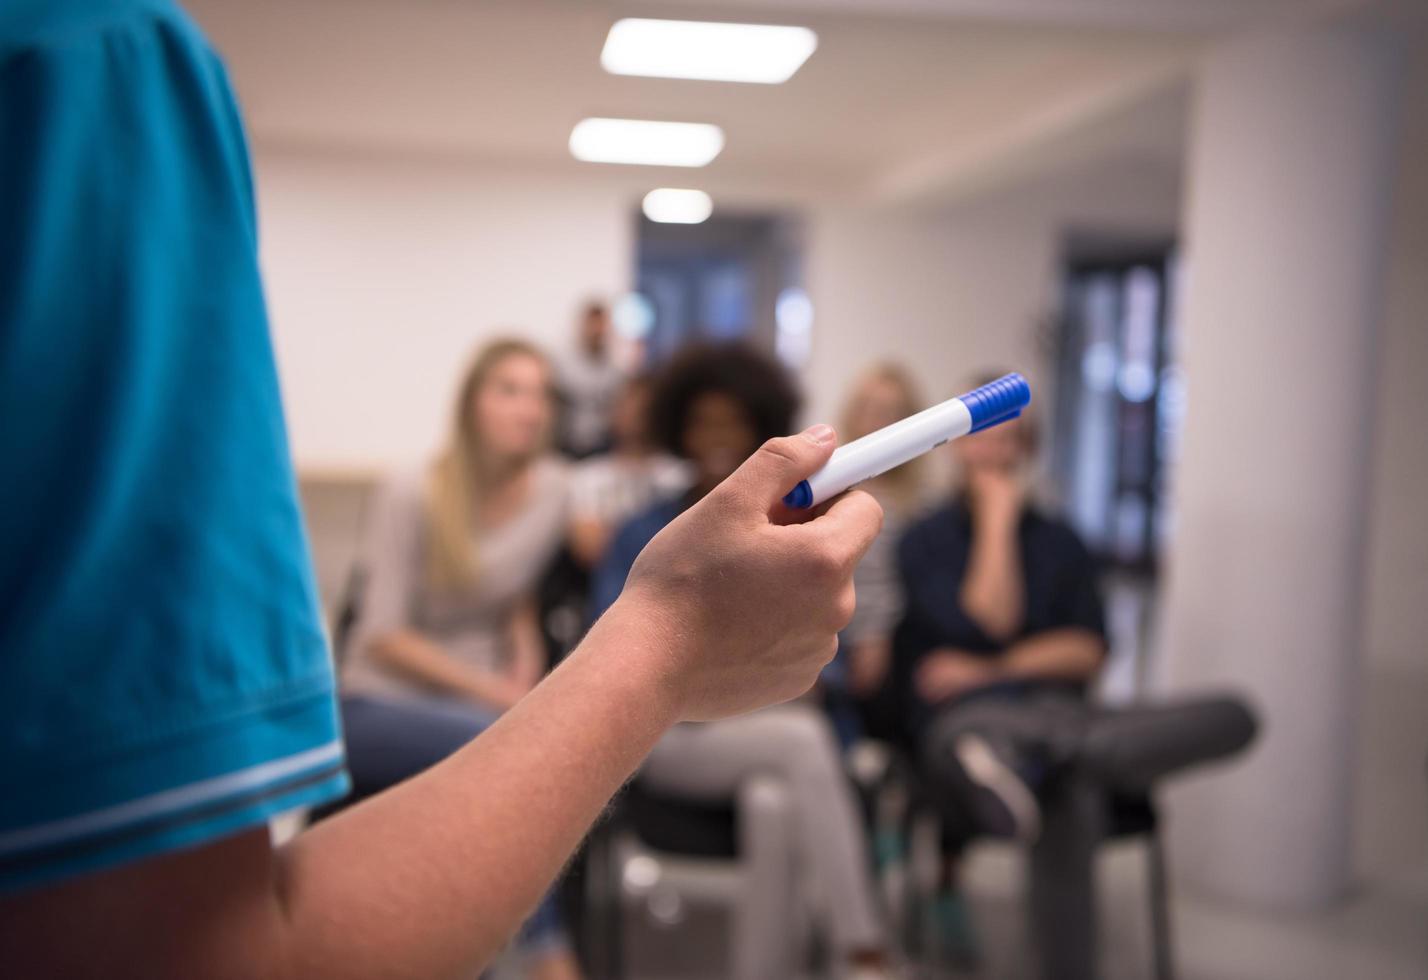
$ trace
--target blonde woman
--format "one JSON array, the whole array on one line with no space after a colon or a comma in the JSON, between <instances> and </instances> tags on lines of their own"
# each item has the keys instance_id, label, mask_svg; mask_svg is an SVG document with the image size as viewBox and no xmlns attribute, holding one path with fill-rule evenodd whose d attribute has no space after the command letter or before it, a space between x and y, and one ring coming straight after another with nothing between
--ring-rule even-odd
<instances>
[{"instance_id":1,"label":"blonde woman","mask_svg":"<svg viewBox=\"0 0 1428 980\"><path fill-rule=\"evenodd\" d=\"M922 497L921 459L916 459L860 485L877 499L885 512L882 532L857 567L853 577L858 598L857 611L840 638L846 660L848 692L862 701L876 693L887 677L891 656L892 636L902 612L903 600L896 559L897 542L909 521L917 516ZM907 370L892 362L872 366L855 383L845 405L840 431L842 440L852 441L917 412L925 406L916 385Z\"/></svg>"},{"instance_id":2,"label":"blonde woman","mask_svg":"<svg viewBox=\"0 0 1428 980\"><path fill-rule=\"evenodd\" d=\"M368 531L365 553L367 583L344 669L343 715L353 787L359 796L374 794L440 761L481 732L534 686L546 668L534 601L535 582L556 551L566 528L566 467L546 452L553 420L551 372L546 358L531 344L509 338L490 343L479 352L459 387L449 444L424 474L396 479L383 489ZM548 898L525 927L522 944L536 976L552 980L579 975L552 900Z\"/></svg>"}]
</instances>

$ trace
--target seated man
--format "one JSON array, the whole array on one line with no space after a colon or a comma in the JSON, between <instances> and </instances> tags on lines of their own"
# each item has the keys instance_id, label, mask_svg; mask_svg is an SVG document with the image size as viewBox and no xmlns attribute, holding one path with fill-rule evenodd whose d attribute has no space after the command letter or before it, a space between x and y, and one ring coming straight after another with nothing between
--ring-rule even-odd
<instances>
[{"instance_id":1,"label":"seated man","mask_svg":"<svg viewBox=\"0 0 1428 980\"><path fill-rule=\"evenodd\" d=\"M894 690L902 708L912 751L918 756L943 815L946 876L936 910L944 944L954 956L973 956L971 933L954 887L957 855L965 841L977 833L1032 839L1040 828L1036 791L1041 775L1053 763L1051 730L1058 719L1082 714L1082 693L1100 666L1107 648L1092 559L1071 529L1025 502L1024 473L1034 451L1035 432L1029 419L1019 419L950 443L959 467L959 483L950 503L909 528L899 547L899 567L907 602L894 639Z\"/></svg>"}]
</instances>

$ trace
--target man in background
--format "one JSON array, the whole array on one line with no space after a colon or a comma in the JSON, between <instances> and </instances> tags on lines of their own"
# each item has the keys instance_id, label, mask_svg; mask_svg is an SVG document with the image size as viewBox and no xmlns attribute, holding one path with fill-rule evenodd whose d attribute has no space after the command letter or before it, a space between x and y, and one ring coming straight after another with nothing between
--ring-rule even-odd
<instances>
[{"instance_id":1,"label":"man in background","mask_svg":"<svg viewBox=\"0 0 1428 980\"><path fill-rule=\"evenodd\" d=\"M590 301L581 309L576 348L556 360L558 386L562 405L560 432L560 448L570 456L580 459L606 451L611 447L611 412L623 380L623 372L613 358L610 311L602 301Z\"/></svg>"}]
</instances>

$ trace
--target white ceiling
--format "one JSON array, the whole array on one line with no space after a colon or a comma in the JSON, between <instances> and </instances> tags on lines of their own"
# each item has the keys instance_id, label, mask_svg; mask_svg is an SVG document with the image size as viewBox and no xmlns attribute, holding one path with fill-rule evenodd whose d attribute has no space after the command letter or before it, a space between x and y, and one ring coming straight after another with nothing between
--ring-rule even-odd
<instances>
[{"instance_id":1,"label":"white ceiling","mask_svg":"<svg viewBox=\"0 0 1428 980\"><path fill-rule=\"evenodd\" d=\"M980 19L1023 24L1133 28L1161 31L1207 31L1236 29L1272 21L1316 16L1357 6L1354 0L723 0L718 5L731 10L843 13L849 12L928 19ZM653 5L676 9L709 6L708 0L653 0Z\"/></svg>"},{"instance_id":2,"label":"white ceiling","mask_svg":"<svg viewBox=\"0 0 1428 980\"><path fill-rule=\"evenodd\" d=\"M446 0L191 0L189 6L226 56L257 143L451 154L494 166L567 173L614 169L615 178L782 192L791 196L844 195L894 200L954 195L1005 177L1050 166L1068 152L1083 162L1111 151L1177 157L1183 130L1183 99L1162 110L1197 50L1211 34L1267 18L1312 15L1337 0L726 0L648 0L644 3ZM605 33L615 18L633 14L807 24L819 33L819 49L789 84L770 86L611 76L597 64ZM713 122L727 129L727 149L710 167L696 173L575 163L565 148L572 124L588 114ZM1137 114L1134 107L1158 99L1162 109Z\"/></svg>"}]
</instances>

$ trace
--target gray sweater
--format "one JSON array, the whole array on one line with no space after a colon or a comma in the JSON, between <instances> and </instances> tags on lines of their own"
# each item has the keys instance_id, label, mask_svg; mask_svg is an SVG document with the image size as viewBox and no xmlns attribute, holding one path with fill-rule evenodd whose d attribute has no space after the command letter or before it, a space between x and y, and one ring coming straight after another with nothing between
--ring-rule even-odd
<instances>
[{"instance_id":1,"label":"gray sweater","mask_svg":"<svg viewBox=\"0 0 1428 980\"><path fill-rule=\"evenodd\" d=\"M538 578L559 547L567 525L567 466L551 457L534 463L530 494L522 509L497 528L484 530L475 546L478 565L474 583L460 590L436 589L427 580L428 533L424 473L400 475L381 488L367 523L362 559L368 577L343 670L345 692L410 697L428 693L424 688L382 666L372 655L372 642L380 636L401 629L420 631L452 655L482 670L496 671L508 666L512 653L509 643L511 617L524 600L532 596Z\"/></svg>"}]
</instances>

